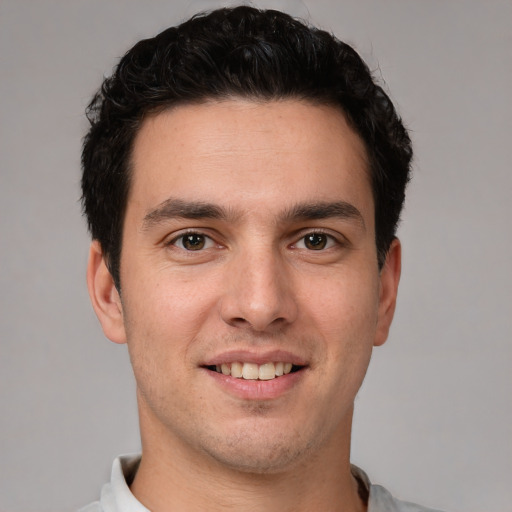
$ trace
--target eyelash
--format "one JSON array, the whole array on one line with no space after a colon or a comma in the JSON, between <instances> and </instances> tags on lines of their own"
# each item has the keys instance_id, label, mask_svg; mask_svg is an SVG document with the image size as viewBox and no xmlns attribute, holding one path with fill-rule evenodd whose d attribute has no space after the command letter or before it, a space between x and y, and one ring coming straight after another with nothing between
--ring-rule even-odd
<instances>
[{"instance_id":1,"label":"eyelash","mask_svg":"<svg viewBox=\"0 0 512 512\"><path fill-rule=\"evenodd\" d=\"M306 241L307 237L316 236L321 236L326 238L325 244L329 246L325 247L315 250L316 249L309 249L306 247L303 248L312 252L321 252L329 249L335 246L339 246L343 244L339 239L331 234L326 232L322 230L316 230L314 229L303 233L300 238L296 242L292 244L292 247L296 248L299 243L306 245Z\"/></svg>"},{"instance_id":2,"label":"eyelash","mask_svg":"<svg viewBox=\"0 0 512 512\"><path fill-rule=\"evenodd\" d=\"M290 246L293 248L298 248L299 243L303 243L305 247L299 249L305 249L312 252L320 252L331 248L336 245L344 245L337 238L332 235L321 230L313 230L304 232L299 239ZM199 252L211 248L215 243L213 238L199 231L190 230L175 237L166 244L168 246L174 246L187 252L196 252L192 249L187 249L184 245L185 238L188 236L195 236L202 237L204 242L209 247L201 247L196 250ZM313 249L306 247L306 237L317 236L325 237L326 239L325 243L328 247L321 247L318 249ZM177 244L181 239L181 247Z\"/></svg>"},{"instance_id":3,"label":"eyelash","mask_svg":"<svg viewBox=\"0 0 512 512\"><path fill-rule=\"evenodd\" d=\"M187 237L195 236L202 237L206 244L211 243L208 245L214 245L215 243L213 239L209 236L199 231L190 230L179 235L170 240L166 245L169 246L178 246L178 248L188 252L196 252L193 250L184 248L184 242ZM180 247L176 244L181 240L182 247ZM205 249L203 246L198 251L198 252Z\"/></svg>"}]
</instances>

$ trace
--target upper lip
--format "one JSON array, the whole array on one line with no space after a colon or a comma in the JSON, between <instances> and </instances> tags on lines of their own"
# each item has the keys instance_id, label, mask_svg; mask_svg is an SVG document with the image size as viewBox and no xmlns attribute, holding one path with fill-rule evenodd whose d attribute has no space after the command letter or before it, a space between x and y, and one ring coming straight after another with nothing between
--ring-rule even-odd
<instances>
[{"instance_id":1,"label":"upper lip","mask_svg":"<svg viewBox=\"0 0 512 512\"><path fill-rule=\"evenodd\" d=\"M216 355L206 360L201 366L210 366L234 363L234 362L251 363L260 365L271 362L289 362L296 366L306 366L307 364L304 358L285 350L271 350L261 351L237 349L223 352Z\"/></svg>"}]
</instances>

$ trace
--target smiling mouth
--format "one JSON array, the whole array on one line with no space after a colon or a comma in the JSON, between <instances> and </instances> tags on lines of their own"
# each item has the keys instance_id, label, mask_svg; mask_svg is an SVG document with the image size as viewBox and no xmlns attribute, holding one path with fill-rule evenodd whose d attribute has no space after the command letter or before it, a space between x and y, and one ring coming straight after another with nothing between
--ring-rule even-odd
<instances>
[{"instance_id":1,"label":"smiling mouth","mask_svg":"<svg viewBox=\"0 0 512 512\"><path fill-rule=\"evenodd\" d=\"M287 362L269 362L260 365L253 363L232 362L234 363L225 363L217 365L210 365L205 367L209 370L239 379L252 380L271 380L292 373L296 372L304 368L304 366L300 366Z\"/></svg>"}]
</instances>

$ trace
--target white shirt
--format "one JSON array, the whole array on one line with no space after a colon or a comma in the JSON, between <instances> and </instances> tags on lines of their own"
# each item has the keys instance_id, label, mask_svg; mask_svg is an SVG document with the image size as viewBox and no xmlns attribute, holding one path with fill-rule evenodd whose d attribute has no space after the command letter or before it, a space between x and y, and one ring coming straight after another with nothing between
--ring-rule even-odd
<instances>
[{"instance_id":1,"label":"white shirt","mask_svg":"<svg viewBox=\"0 0 512 512\"><path fill-rule=\"evenodd\" d=\"M140 460L140 455L125 455L115 459L112 468L111 481L103 486L100 501L94 502L83 508L78 512L151 512L140 503L131 492L129 486L138 468ZM382 486L371 484L366 474L356 466L352 466L352 472L360 484L368 494L368 512L440 512L411 503L398 500L392 497L390 493Z\"/></svg>"}]
</instances>

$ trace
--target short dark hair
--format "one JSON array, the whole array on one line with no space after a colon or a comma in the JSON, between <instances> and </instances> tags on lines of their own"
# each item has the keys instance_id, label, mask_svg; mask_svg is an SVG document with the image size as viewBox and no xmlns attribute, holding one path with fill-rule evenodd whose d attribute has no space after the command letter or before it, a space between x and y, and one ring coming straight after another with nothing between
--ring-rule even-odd
<instances>
[{"instance_id":1,"label":"short dark hair","mask_svg":"<svg viewBox=\"0 0 512 512\"><path fill-rule=\"evenodd\" d=\"M84 140L82 159L82 203L92 237L100 242L109 269L116 285L120 289L120 263L123 223L130 184L130 161L134 138L145 116L178 104L195 103L213 99L244 98L267 101L282 99L296 99L340 108L351 126L364 142L368 157L375 208L376 242L379 267L383 265L388 250L395 235L405 195L405 188L409 179L412 151L410 139L389 97L373 79L367 66L354 49L327 32L310 26L279 11L240 6L199 14L178 26L169 28L153 38L140 41L122 57L112 76L105 80L87 108L87 116L91 126Z\"/></svg>"}]
</instances>

